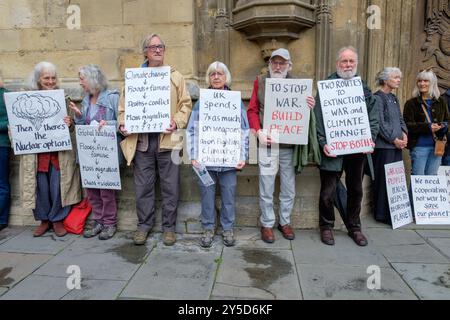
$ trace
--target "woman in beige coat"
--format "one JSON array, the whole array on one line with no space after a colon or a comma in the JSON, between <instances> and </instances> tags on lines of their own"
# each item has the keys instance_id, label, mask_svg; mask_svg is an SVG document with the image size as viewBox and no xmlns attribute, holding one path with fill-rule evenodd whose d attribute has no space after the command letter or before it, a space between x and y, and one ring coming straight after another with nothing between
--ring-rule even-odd
<instances>
[{"instance_id":1,"label":"woman in beige coat","mask_svg":"<svg viewBox=\"0 0 450 320\"><path fill-rule=\"evenodd\" d=\"M25 155L21 156L20 163L22 207L32 209L36 220L41 222L34 232L33 236L38 237L44 235L52 226L56 235L60 237L67 233L63 225L63 221L66 217L71 209L71 205L78 203L81 199L80 176L79 169L76 164L76 156L74 148L73 150L54 152ZM48 62L40 62L35 66L34 71L31 76L31 86L33 90L51 90L58 89L58 80L55 66ZM75 140L73 136L74 130L73 122L70 116L65 116L64 121L70 129L72 140L72 147L76 146Z\"/></svg>"}]
</instances>

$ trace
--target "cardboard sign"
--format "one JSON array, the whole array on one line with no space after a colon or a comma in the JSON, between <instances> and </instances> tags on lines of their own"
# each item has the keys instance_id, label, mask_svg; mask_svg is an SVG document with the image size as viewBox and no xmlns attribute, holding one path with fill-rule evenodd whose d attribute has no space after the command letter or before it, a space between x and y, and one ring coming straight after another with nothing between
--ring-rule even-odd
<instances>
[{"instance_id":1,"label":"cardboard sign","mask_svg":"<svg viewBox=\"0 0 450 320\"><path fill-rule=\"evenodd\" d=\"M409 197L405 174L405 170L403 161L399 161L385 165L386 186L389 205L392 224L393 229L396 229L402 226L413 222L412 214Z\"/></svg>"},{"instance_id":2,"label":"cardboard sign","mask_svg":"<svg viewBox=\"0 0 450 320\"><path fill-rule=\"evenodd\" d=\"M241 144L241 93L236 91L200 89L199 113L198 150L198 162L206 166L235 167L240 160Z\"/></svg>"},{"instance_id":3,"label":"cardboard sign","mask_svg":"<svg viewBox=\"0 0 450 320\"><path fill-rule=\"evenodd\" d=\"M267 133L276 137L280 137L274 142L279 143L302 145L308 144L309 121L310 117L310 110L306 102L307 96L312 96L312 79L288 79L266 78L264 116L263 127ZM273 135L274 131L278 135Z\"/></svg>"},{"instance_id":4,"label":"cardboard sign","mask_svg":"<svg viewBox=\"0 0 450 320\"><path fill-rule=\"evenodd\" d=\"M414 204L414 211L416 224L450 224L450 206L449 204L446 177L442 176L420 175L415 176L411 176L411 181Z\"/></svg>"},{"instance_id":5,"label":"cardboard sign","mask_svg":"<svg viewBox=\"0 0 450 320\"><path fill-rule=\"evenodd\" d=\"M68 128L63 119L67 114L64 92L63 90L41 90L39 91L15 92L5 93L5 100L10 128L12 136L12 146L15 155L40 153L67 150L72 150L72 145Z\"/></svg>"},{"instance_id":6,"label":"cardboard sign","mask_svg":"<svg viewBox=\"0 0 450 320\"><path fill-rule=\"evenodd\" d=\"M171 88L170 81L170 66L155 68L138 68L126 69L125 74L125 128L131 133L158 132L162 132L170 126L170 107L171 101L170 92Z\"/></svg>"},{"instance_id":7,"label":"cardboard sign","mask_svg":"<svg viewBox=\"0 0 450 320\"><path fill-rule=\"evenodd\" d=\"M341 155L366 152L373 150L370 126L361 77L356 77L348 80L340 79L321 81L318 82L318 87L320 98L327 142L330 152L335 155Z\"/></svg>"},{"instance_id":8,"label":"cardboard sign","mask_svg":"<svg viewBox=\"0 0 450 320\"><path fill-rule=\"evenodd\" d=\"M116 126L104 126L99 130L98 125L76 125L76 134L82 184L83 188L102 189L110 189L121 190L120 172L119 168Z\"/></svg>"},{"instance_id":9,"label":"cardboard sign","mask_svg":"<svg viewBox=\"0 0 450 320\"><path fill-rule=\"evenodd\" d=\"M446 184L449 195L449 203L450 201L450 166L440 166L438 170L438 175L441 176L445 176L446 178Z\"/></svg>"}]
</instances>

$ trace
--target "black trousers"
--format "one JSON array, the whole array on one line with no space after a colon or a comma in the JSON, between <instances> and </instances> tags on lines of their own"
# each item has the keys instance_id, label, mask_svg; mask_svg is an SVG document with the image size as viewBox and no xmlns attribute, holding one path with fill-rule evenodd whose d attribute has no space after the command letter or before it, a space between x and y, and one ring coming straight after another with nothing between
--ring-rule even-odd
<instances>
[{"instance_id":1,"label":"black trousers","mask_svg":"<svg viewBox=\"0 0 450 320\"><path fill-rule=\"evenodd\" d=\"M360 154L343 155L343 170L339 172L333 171L320 170L321 188L319 202L319 225L321 229L330 229L334 227L335 218L334 211L334 202L337 185L341 177L343 172L345 172L345 180L347 188L347 214L343 219L348 231L361 231L361 226L360 217L362 197L363 197L362 183L364 170L364 166L366 161L366 155Z\"/></svg>"},{"instance_id":2,"label":"black trousers","mask_svg":"<svg viewBox=\"0 0 450 320\"><path fill-rule=\"evenodd\" d=\"M402 151L399 149L375 149L373 156L375 177L373 185L374 216L374 218L378 221L386 223L391 224L391 219L387 193L386 187L385 170L384 165L395 162L402 161Z\"/></svg>"}]
</instances>

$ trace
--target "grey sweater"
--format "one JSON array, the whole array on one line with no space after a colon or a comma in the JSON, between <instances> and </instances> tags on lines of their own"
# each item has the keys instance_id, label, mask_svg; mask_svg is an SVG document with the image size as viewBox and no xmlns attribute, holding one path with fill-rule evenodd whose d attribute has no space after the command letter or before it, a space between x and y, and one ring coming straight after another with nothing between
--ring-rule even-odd
<instances>
[{"instance_id":1,"label":"grey sweater","mask_svg":"<svg viewBox=\"0 0 450 320\"><path fill-rule=\"evenodd\" d=\"M395 145L393 143L396 138L402 139L404 131L406 134L408 131L400 110L400 106L395 95L391 93L387 94L380 90L373 94L377 100L378 104L380 130L376 140L376 144L375 148L382 149L395 149Z\"/></svg>"}]
</instances>

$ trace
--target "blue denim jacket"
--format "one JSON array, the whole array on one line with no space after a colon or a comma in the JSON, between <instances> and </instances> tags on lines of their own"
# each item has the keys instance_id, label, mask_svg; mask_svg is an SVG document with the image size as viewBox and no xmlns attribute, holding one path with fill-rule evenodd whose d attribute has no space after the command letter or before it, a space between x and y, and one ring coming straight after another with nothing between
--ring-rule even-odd
<instances>
[{"instance_id":1,"label":"blue denim jacket","mask_svg":"<svg viewBox=\"0 0 450 320\"><path fill-rule=\"evenodd\" d=\"M199 101L197 101L193 108L187 129L187 144L188 156L190 160L194 160L198 159L198 135L199 113ZM241 145L240 160L244 161L248 158L249 140L249 125L247 117L247 113L245 109L244 105L241 101ZM206 170L213 171L220 171L235 170L235 168L229 167L214 167L208 166Z\"/></svg>"},{"instance_id":2,"label":"blue denim jacket","mask_svg":"<svg viewBox=\"0 0 450 320\"><path fill-rule=\"evenodd\" d=\"M108 125L113 125L117 127L117 123L119 96L119 92L116 90L105 90L101 92L95 105L91 106L90 103L90 95L85 96L81 103L82 107L82 115L79 117L75 116L74 120L75 124L80 125L88 125L94 120L100 123L100 120L104 120L108 122Z\"/></svg>"}]
</instances>

